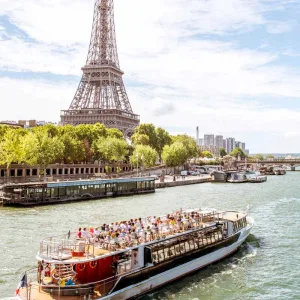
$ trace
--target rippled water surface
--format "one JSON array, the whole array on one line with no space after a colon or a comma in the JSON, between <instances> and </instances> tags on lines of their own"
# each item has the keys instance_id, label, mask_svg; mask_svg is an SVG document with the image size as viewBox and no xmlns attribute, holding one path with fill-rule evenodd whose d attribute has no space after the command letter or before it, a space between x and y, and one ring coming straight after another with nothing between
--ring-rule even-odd
<instances>
[{"instance_id":1,"label":"rippled water surface","mask_svg":"<svg viewBox=\"0 0 300 300\"><path fill-rule=\"evenodd\" d=\"M283 176L269 176L267 183L257 184L225 184L209 183L158 190L155 194L74 203L70 204L23 209L7 208L0 208L0 299L12 297L21 272L35 266L35 256L38 250L40 239L46 236L57 235L76 230L79 226L84 227L136 217L162 214L178 208L199 207L212 207L221 209L246 210L247 205L251 205L251 214L255 221L255 227L247 241L235 255L157 291L141 298L145 300L155 299L160 300L174 299L178 300L259 299L300 299L300 172L290 172Z\"/></svg>"}]
</instances>

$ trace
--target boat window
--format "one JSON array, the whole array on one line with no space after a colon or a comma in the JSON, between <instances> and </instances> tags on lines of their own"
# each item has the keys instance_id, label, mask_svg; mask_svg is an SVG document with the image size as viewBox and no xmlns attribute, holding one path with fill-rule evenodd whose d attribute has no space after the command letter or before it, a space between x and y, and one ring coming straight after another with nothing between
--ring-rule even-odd
<instances>
[{"instance_id":1,"label":"boat window","mask_svg":"<svg viewBox=\"0 0 300 300\"><path fill-rule=\"evenodd\" d=\"M165 259L164 255L164 251L162 250L160 250L156 253L158 253L158 258L159 262L163 262Z\"/></svg>"},{"instance_id":2,"label":"boat window","mask_svg":"<svg viewBox=\"0 0 300 300\"><path fill-rule=\"evenodd\" d=\"M185 243L181 243L180 246L180 251L181 253L185 253L186 251L185 247Z\"/></svg>"}]
</instances>

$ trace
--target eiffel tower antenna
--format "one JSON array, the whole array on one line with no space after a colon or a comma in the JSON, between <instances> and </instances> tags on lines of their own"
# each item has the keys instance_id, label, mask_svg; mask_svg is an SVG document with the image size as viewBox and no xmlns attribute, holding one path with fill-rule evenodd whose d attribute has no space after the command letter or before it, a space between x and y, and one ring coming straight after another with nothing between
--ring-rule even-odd
<instances>
[{"instance_id":1,"label":"eiffel tower antenna","mask_svg":"<svg viewBox=\"0 0 300 300\"><path fill-rule=\"evenodd\" d=\"M62 125L69 124L73 125L103 123L106 127L116 128L122 131L125 136L130 136L139 124L139 115L134 114L131 107L125 88L122 77L123 73L120 68L119 63L116 40L114 18L114 0L96 0L94 10L93 24L89 49L85 66L82 68L83 74L77 90L69 109L61 112L61 121Z\"/></svg>"}]
</instances>

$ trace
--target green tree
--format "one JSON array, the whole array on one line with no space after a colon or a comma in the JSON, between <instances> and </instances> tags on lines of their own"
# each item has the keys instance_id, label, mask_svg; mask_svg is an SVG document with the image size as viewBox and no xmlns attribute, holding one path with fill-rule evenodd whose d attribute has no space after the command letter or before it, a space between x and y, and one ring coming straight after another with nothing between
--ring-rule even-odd
<instances>
[{"instance_id":1,"label":"green tree","mask_svg":"<svg viewBox=\"0 0 300 300\"><path fill-rule=\"evenodd\" d=\"M262 154L257 154L252 157L256 160L263 160L264 158Z\"/></svg>"},{"instance_id":2,"label":"green tree","mask_svg":"<svg viewBox=\"0 0 300 300\"><path fill-rule=\"evenodd\" d=\"M163 149L166 145L170 145L172 143L172 139L168 132L162 128L160 127L159 127L155 129L156 135L156 139L157 143L155 148L159 156L160 161L161 159L161 157Z\"/></svg>"},{"instance_id":3,"label":"green tree","mask_svg":"<svg viewBox=\"0 0 300 300\"><path fill-rule=\"evenodd\" d=\"M136 133L131 136L131 140L134 146L135 145L149 145L150 142L149 137L149 136L145 134Z\"/></svg>"},{"instance_id":4,"label":"green tree","mask_svg":"<svg viewBox=\"0 0 300 300\"><path fill-rule=\"evenodd\" d=\"M124 135L123 135L122 131L119 130L115 128L107 128L107 135L108 137L120 139L124 139Z\"/></svg>"},{"instance_id":5,"label":"green tree","mask_svg":"<svg viewBox=\"0 0 300 300\"><path fill-rule=\"evenodd\" d=\"M73 135L64 134L59 138L63 144L64 145L64 149L62 159L65 163L80 163L84 161L86 157L86 152L82 142L77 139L78 138L71 136Z\"/></svg>"},{"instance_id":6,"label":"green tree","mask_svg":"<svg viewBox=\"0 0 300 300\"><path fill-rule=\"evenodd\" d=\"M228 154L226 153L228 152L226 152L224 147L221 147L220 150L220 156L223 157Z\"/></svg>"},{"instance_id":7,"label":"green tree","mask_svg":"<svg viewBox=\"0 0 300 300\"><path fill-rule=\"evenodd\" d=\"M124 161L126 156L128 153L128 145L125 140L116 138L114 137L109 137L104 139L100 139L93 144L93 148L95 152L95 158L103 160L107 162L114 162L112 161L119 162Z\"/></svg>"},{"instance_id":8,"label":"green tree","mask_svg":"<svg viewBox=\"0 0 300 300\"><path fill-rule=\"evenodd\" d=\"M265 158L270 159L274 159L276 157L273 155L269 154L265 156L267 157Z\"/></svg>"},{"instance_id":9,"label":"green tree","mask_svg":"<svg viewBox=\"0 0 300 300\"><path fill-rule=\"evenodd\" d=\"M9 126L5 125L0 125L0 141L4 139L5 133L9 130L11 130Z\"/></svg>"},{"instance_id":10,"label":"green tree","mask_svg":"<svg viewBox=\"0 0 300 300\"><path fill-rule=\"evenodd\" d=\"M180 135L174 136L172 138L173 142L178 142L183 144L187 151L187 159L191 159L197 157L199 157L199 150L196 143L195 139L185 134L184 135Z\"/></svg>"},{"instance_id":11,"label":"green tree","mask_svg":"<svg viewBox=\"0 0 300 300\"><path fill-rule=\"evenodd\" d=\"M130 162L135 166L138 164L140 166L150 167L155 165L158 155L155 149L147 145L137 145L133 153L130 157Z\"/></svg>"},{"instance_id":12,"label":"green tree","mask_svg":"<svg viewBox=\"0 0 300 300\"><path fill-rule=\"evenodd\" d=\"M45 134L46 132L49 137L54 137L60 135L60 131L59 131L58 127L52 124L45 124L47 125L39 126L35 127L31 129L32 132L37 133L44 132Z\"/></svg>"},{"instance_id":13,"label":"green tree","mask_svg":"<svg viewBox=\"0 0 300 300\"><path fill-rule=\"evenodd\" d=\"M155 126L152 124L140 124L135 130L135 134L144 135L148 136L149 140L149 146L150 146L154 149L158 148L157 147L157 138Z\"/></svg>"},{"instance_id":14,"label":"green tree","mask_svg":"<svg viewBox=\"0 0 300 300\"><path fill-rule=\"evenodd\" d=\"M184 144L180 142L175 142L174 144L168 145L165 146L162 153L162 159L165 164L169 167L175 167L183 165L186 161L188 157L188 151Z\"/></svg>"},{"instance_id":15,"label":"green tree","mask_svg":"<svg viewBox=\"0 0 300 300\"><path fill-rule=\"evenodd\" d=\"M49 164L54 163L58 160L63 156L64 149L64 145L58 137L49 137L47 133L42 131L35 133L31 132L23 138L22 145L21 145L23 157L23 161L31 165L37 165L43 169L44 176L46 176L46 169Z\"/></svg>"},{"instance_id":16,"label":"green tree","mask_svg":"<svg viewBox=\"0 0 300 300\"><path fill-rule=\"evenodd\" d=\"M13 162L17 163L21 161L22 153L21 154L20 142L21 138L19 133L17 130L9 128L5 133L3 136L2 140L0 143L0 164L6 166L6 175L8 175L10 167Z\"/></svg>"},{"instance_id":17,"label":"green tree","mask_svg":"<svg viewBox=\"0 0 300 300\"><path fill-rule=\"evenodd\" d=\"M232 156L236 158L240 157L241 159L245 159L247 156L243 151L241 148L238 147L234 149L230 154L230 156Z\"/></svg>"},{"instance_id":18,"label":"green tree","mask_svg":"<svg viewBox=\"0 0 300 300\"><path fill-rule=\"evenodd\" d=\"M214 157L212 153L209 151L206 150L202 151L203 158L204 157L209 158L213 158Z\"/></svg>"}]
</instances>

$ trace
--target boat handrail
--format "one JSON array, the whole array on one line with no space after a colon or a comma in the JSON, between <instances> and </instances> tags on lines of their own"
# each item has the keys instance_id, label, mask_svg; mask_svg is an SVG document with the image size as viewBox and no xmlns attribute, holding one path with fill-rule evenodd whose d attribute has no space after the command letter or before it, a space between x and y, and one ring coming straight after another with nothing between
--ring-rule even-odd
<instances>
[{"instance_id":1,"label":"boat handrail","mask_svg":"<svg viewBox=\"0 0 300 300\"><path fill-rule=\"evenodd\" d=\"M151 234L144 239L140 238L141 242L140 243L138 239L133 243L129 246L125 239L119 237L117 241L113 239L111 241L107 241L97 242L97 247L110 250L106 255L110 255L109 252L119 252L129 250L143 244L146 245L155 241L164 241L175 237L179 237L191 232L199 230L205 230L210 228L216 226L217 222L205 223L207 224L199 223L194 223L191 228L187 229L182 232L180 228L172 230L169 234L162 229L168 226L161 226L160 231L156 234L151 235ZM95 249L95 238L91 238L86 240L84 239L61 240L57 242L53 239L48 243L44 241L41 241L39 254L40 256L51 257L55 259L63 260L63 256L71 258L72 256L72 252L82 247L83 252L88 259L94 257L94 253L88 252L91 246L94 252ZM120 250L115 249L118 244L123 246ZM146 234L148 233L144 231Z\"/></svg>"},{"instance_id":2,"label":"boat handrail","mask_svg":"<svg viewBox=\"0 0 300 300\"><path fill-rule=\"evenodd\" d=\"M117 275L106 278L99 281L91 282L84 284L77 284L69 286L61 286L57 283L56 288L61 289L65 291L71 291L75 289L79 291L90 290L90 288L97 288L110 284L114 283L120 278L124 275L123 273L121 274L117 274ZM38 268L33 268L26 271L25 272L27 276L27 284L26 288L30 290L31 289L41 289L39 288L48 289L46 288L53 289L55 286L52 284L37 283L37 278ZM105 293L107 294L110 292L111 288ZM136 270L142 269L140 268L136 268Z\"/></svg>"}]
</instances>

